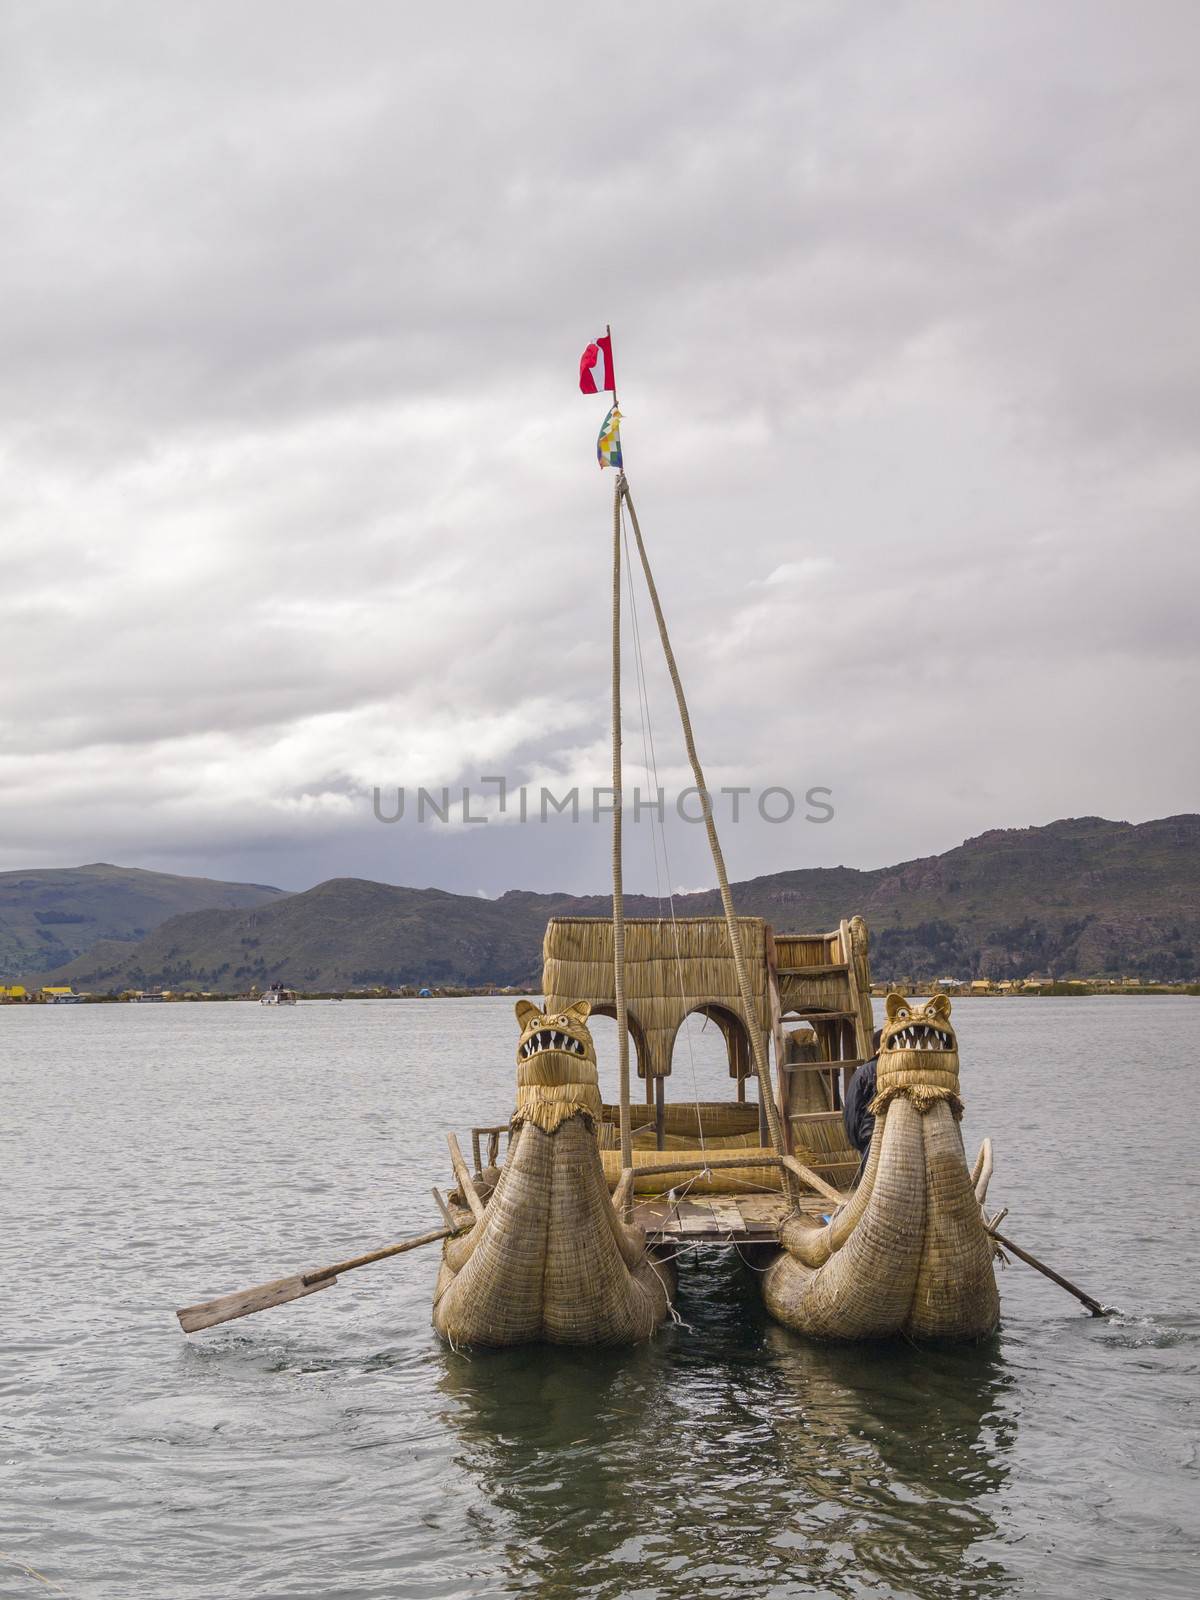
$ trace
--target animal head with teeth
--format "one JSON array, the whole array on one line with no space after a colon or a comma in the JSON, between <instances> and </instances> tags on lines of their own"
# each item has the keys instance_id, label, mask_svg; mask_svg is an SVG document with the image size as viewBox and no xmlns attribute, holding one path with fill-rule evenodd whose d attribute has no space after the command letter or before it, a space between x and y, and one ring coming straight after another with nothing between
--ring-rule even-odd
<instances>
[{"instance_id":1,"label":"animal head with teeth","mask_svg":"<svg viewBox=\"0 0 1200 1600\"><path fill-rule=\"evenodd\" d=\"M517 1052L518 1064L549 1052L595 1062L595 1049L586 1021L591 1009L589 1001L578 1001L556 1012L544 1012L526 999L516 1003L515 1011L522 1030Z\"/></svg>"},{"instance_id":2,"label":"animal head with teeth","mask_svg":"<svg viewBox=\"0 0 1200 1600\"><path fill-rule=\"evenodd\" d=\"M924 1060L931 1054L936 1058L932 1064L942 1066L957 1065L957 1037L949 1020L951 1008L949 998L942 994L933 995L923 1006L913 1006L901 993L893 992L886 999L886 1013L879 1053L894 1057L900 1053L907 1053Z\"/></svg>"}]
</instances>

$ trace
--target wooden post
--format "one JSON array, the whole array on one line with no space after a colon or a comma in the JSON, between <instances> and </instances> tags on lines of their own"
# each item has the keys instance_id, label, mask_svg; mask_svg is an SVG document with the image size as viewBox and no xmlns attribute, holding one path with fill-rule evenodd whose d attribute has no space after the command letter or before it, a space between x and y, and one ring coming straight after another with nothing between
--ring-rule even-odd
<instances>
[{"instance_id":1,"label":"wooden post","mask_svg":"<svg viewBox=\"0 0 1200 1600\"><path fill-rule=\"evenodd\" d=\"M765 1111L771 1144L781 1156L787 1153L779 1110L775 1102L768 1061L759 1024L723 854L716 829L712 804L703 804L703 818L716 875L734 963L744 1023L749 1031L759 1083L759 1100ZM626 478L622 472L614 508L615 537L619 548L620 497L622 493L628 506L633 532L677 705L687 753L698 794L710 795L698 754L685 695L657 589ZM794 1185L785 1169L784 1192L793 1198Z\"/></svg>"},{"instance_id":2,"label":"wooden post","mask_svg":"<svg viewBox=\"0 0 1200 1600\"><path fill-rule=\"evenodd\" d=\"M655 1075L654 1082L656 1147L660 1151L665 1148L665 1133L664 1081L661 1075Z\"/></svg>"},{"instance_id":3,"label":"wooden post","mask_svg":"<svg viewBox=\"0 0 1200 1600\"><path fill-rule=\"evenodd\" d=\"M435 1185L432 1190L433 1197L448 1227L454 1231L458 1226L444 1198Z\"/></svg>"},{"instance_id":4,"label":"wooden post","mask_svg":"<svg viewBox=\"0 0 1200 1600\"><path fill-rule=\"evenodd\" d=\"M467 1203L476 1221L484 1220L485 1208L475 1187L462 1155L456 1135L449 1132L447 1139L453 1171Z\"/></svg>"},{"instance_id":5,"label":"wooden post","mask_svg":"<svg viewBox=\"0 0 1200 1600\"><path fill-rule=\"evenodd\" d=\"M614 945L614 994L618 1041L619 1087L619 1132L622 1169L632 1168L628 1019L625 985L625 934L623 894L622 837L621 622L621 499L624 487L623 475L618 473L614 487L613 517L612 650L611 708L613 813L612 818L612 902ZM625 1221L632 1219L631 1205L626 1205Z\"/></svg>"},{"instance_id":6,"label":"wooden post","mask_svg":"<svg viewBox=\"0 0 1200 1600\"><path fill-rule=\"evenodd\" d=\"M782 1023L776 944L773 933L767 932L766 953L768 973L768 995L771 1018L771 1028L778 1096L785 1151L791 1152L791 1128L788 1120L790 1095L784 1063L785 1050Z\"/></svg>"}]
</instances>

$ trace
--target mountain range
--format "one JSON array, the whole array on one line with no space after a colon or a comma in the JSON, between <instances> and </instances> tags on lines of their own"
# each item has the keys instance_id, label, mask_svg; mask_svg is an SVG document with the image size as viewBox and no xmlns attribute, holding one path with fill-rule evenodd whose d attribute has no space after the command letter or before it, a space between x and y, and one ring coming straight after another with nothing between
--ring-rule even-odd
<instances>
[{"instance_id":1,"label":"mountain range","mask_svg":"<svg viewBox=\"0 0 1200 1600\"><path fill-rule=\"evenodd\" d=\"M60 968L103 941L117 941L124 951L172 917L208 909L238 911L282 898L284 891L267 886L224 882L97 863L80 867L0 872L0 982Z\"/></svg>"},{"instance_id":2,"label":"mountain range","mask_svg":"<svg viewBox=\"0 0 1200 1600\"><path fill-rule=\"evenodd\" d=\"M332 879L302 893L103 867L0 875L0 958L28 973L95 992L163 986L235 993L276 980L313 991L399 985L538 985L542 934L549 915L609 915L609 898L513 890L494 900L352 879ZM762 915L779 931L821 931L858 912L870 927L873 972L880 977L1134 976L1171 981L1195 979L1200 967L1200 815L1187 814L1136 825L1086 816L1023 829L990 830L942 854L879 869L813 868L780 872L734 885L735 903L741 912ZM719 913L716 891L675 897L677 916ZM655 916L664 909L654 897L626 896L627 916ZM70 958L45 962L52 949Z\"/></svg>"}]
</instances>

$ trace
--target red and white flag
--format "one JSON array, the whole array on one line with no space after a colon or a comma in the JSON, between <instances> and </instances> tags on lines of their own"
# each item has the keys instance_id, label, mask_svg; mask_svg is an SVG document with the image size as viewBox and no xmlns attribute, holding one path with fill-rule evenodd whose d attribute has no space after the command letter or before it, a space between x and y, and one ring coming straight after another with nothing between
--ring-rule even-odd
<instances>
[{"instance_id":1,"label":"red and white flag","mask_svg":"<svg viewBox=\"0 0 1200 1600\"><path fill-rule=\"evenodd\" d=\"M612 354L611 335L606 334L587 346L580 359L580 390L587 395L608 391L615 392L614 368Z\"/></svg>"}]
</instances>

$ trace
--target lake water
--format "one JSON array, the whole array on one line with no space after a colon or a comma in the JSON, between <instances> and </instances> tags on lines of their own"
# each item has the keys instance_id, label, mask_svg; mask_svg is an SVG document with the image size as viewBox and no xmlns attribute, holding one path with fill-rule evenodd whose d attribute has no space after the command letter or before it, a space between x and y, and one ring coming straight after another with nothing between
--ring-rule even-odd
<instances>
[{"instance_id":1,"label":"lake water","mask_svg":"<svg viewBox=\"0 0 1200 1600\"><path fill-rule=\"evenodd\" d=\"M1195 999L1102 999L957 1002L969 1154L987 1132L997 1147L990 1202L1011 1207L1004 1230L1124 1314L1099 1322L1020 1263L1001 1272L1002 1332L980 1349L818 1348L768 1322L750 1272L724 1255L682 1263L679 1326L633 1352L450 1353L429 1328L434 1250L358 1271L322 1294L185 1340L172 1308L436 1226L430 1184L449 1187L443 1131L508 1117L516 1030L510 1001L0 1008L0 1596L112 1600L245 1597L384 1600L526 1594L656 1600L731 1597L1195 1597L1198 1588L1200 1259L1190 1185L1199 1109ZM727 1094L708 1032L694 1044L698 1087ZM691 1062L677 1053L671 1098L693 1094Z\"/></svg>"}]
</instances>

